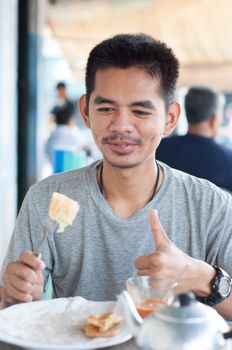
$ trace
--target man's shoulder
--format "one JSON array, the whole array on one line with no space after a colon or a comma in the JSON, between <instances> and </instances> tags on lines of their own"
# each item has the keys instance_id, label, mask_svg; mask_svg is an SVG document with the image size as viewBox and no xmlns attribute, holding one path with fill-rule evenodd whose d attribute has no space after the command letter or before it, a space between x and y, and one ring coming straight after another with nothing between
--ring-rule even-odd
<instances>
[{"instance_id":1,"label":"man's shoulder","mask_svg":"<svg viewBox=\"0 0 232 350\"><path fill-rule=\"evenodd\" d=\"M161 141L159 146L158 149L159 150L165 150L166 148L168 149L172 147L180 147L187 142L188 142L187 136L185 135L174 135L172 136L164 137Z\"/></svg>"},{"instance_id":2,"label":"man's shoulder","mask_svg":"<svg viewBox=\"0 0 232 350\"><path fill-rule=\"evenodd\" d=\"M64 172L62 173L54 174L38 182L31 187L29 191L33 197L51 193L54 192L61 192L64 194L68 195L74 191L81 191L85 189L88 185L88 180L89 176L95 169L97 162L94 163L82 168Z\"/></svg>"},{"instance_id":3,"label":"man's shoulder","mask_svg":"<svg viewBox=\"0 0 232 350\"><path fill-rule=\"evenodd\" d=\"M165 175L167 176L167 180L170 186L175 189L179 193L187 193L191 197L195 199L197 198L202 199L203 195L211 201L210 197L213 196L214 198L218 197L218 199L223 201L228 195L231 196L213 183L205 179L194 176L180 170L175 169L171 167L166 164L161 162L162 166L164 167Z\"/></svg>"},{"instance_id":4,"label":"man's shoulder","mask_svg":"<svg viewBox=\"0 0 232 350\"><path fill-rule=\"evenodd\" d=\"M176 143L183 142L186 140L186 135L173 135L171 136L165 137L161 140L161 144L172 144Z\"/></svg>"},{"instance_id":5,"label":"man's shoulder","mask_svg":"<svg viewBox=\"0 0 232 350\"><path fill-rule=\"evenodd\" d=\"M222 169L228 169L228 177L230 177L232 164L232 149L229 148L224 145L221 144L214 140L213 141L212 146L209 150L209 153L214 160L215 161L215 165L222 167Z\"/></svg>"},{"instance_id":6,"label":"man's shoulder","mask_svg":"<svg viewBox=\"0 0 232 350\"><path fill-rule=\"evenodd\" d=\"M228 157L232 159L232 149L226 146L215 141L215 144L218 149L224 154Z\"/></svg>"},{"instance_id":7,"label":"man's shoulder","mask_svg":"<svg viewBox=\"0 0 232 350\"><path fill-rule=\"evenodd\" d=\"M166 137L161 140L160 144L157 149L156 152L157 159L161 159L160 160L165 162L170 165L173 165L173 159L172 154L180 149L182 149L184 144L186 143L185 138L185 136L180 136L174 135L176 136L170 136Z\"/></svg>"}]
</instances>

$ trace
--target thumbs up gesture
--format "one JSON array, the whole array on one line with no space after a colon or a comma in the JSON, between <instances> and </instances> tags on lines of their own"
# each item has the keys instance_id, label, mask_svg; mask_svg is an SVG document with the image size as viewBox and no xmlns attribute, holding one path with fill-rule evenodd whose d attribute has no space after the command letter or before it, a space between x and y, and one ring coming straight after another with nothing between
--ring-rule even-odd
<instances>
[{"instance_id":1,"label":"thumbs up gesture","mask_svg":"<svg viewBox=\"0 0 232 350\"><path fill-rule=\"evenodd\" d=\"M158 278L174 280L179 276L189 263L188 258L190 258L173 244L168 237L158 218L158 214L156 210L152 210L149 215L150 223L156 248L156 251L146 256L142 256L136 259L135 264L137 271L138 275L146 275L153 276Z\"/></svg>"},{"instance_id":2,"label":"thumbs up gesture","mask_svg":"<svg viewBox=\"0 0 232 350\"><path fill-rule=\"evenodd\" d=\"M162 279L167 279L171 281L178 281L178 292L185 292L190 290L194 292L198 295L207 295L210 291L210 278L213 278L213 268L205 262L193 258L187 255L173 244L167 235L159 220L157 210L152 210L149 215L150 223L156 248L156 251L148 255L139 257L135 260L135 265L138 275L147 275Z\"/></svg>"}]
</instances>

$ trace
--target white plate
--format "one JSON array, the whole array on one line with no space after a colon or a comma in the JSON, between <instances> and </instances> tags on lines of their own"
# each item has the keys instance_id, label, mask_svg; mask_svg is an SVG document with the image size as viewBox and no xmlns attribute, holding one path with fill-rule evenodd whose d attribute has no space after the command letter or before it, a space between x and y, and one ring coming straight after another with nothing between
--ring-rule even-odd
<instances>
[{"instance_id":1,"label":"white plate","mask_svg":"<svg viewBox=\"0 0 232 350\"><path fill-rule=\"evenodd\" d=\"M85 336L81 329L81 327L85 322L87 316L91 314L100 314L112 310L114 306L115 302L100 302L90 301L77 296L73 298L62 298L44 301L33 302L24 304L19 304L12 306L0 311L0 340L26 348L44 350L66 350L93 349L111 346L119 344L129 340L132 336L124 322L119 327L119 332L116 336L107 338L89 338Z\"/></svg>"}]
</instances>

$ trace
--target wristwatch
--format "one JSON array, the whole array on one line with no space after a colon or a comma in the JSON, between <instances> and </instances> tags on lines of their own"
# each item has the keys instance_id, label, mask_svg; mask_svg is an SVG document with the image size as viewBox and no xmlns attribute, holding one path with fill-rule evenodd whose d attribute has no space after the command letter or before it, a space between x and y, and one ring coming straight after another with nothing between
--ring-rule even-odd
<instances>
[{"instance_id":1,"label":"wristwatch","mask_svg":"<svg viewBox=\"0 0 232 350\"><path fill-rule=\"evenodd\" d=\"M213 279L211 289L212 287L212 292L210 296L206 297L197 297L197 299L201 302L210 306L213 306L225 300L230 294L232 290L232 281L230 277L223 269L216 266L213 266L216 271L216 275Z\"/></svg>"}]
</instances>

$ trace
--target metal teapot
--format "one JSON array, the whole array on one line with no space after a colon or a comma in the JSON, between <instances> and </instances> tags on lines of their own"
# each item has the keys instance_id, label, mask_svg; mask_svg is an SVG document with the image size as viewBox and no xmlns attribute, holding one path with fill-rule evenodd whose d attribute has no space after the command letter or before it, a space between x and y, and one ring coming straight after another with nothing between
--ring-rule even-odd
<instances>
[{"instance_id":1,"label":"metal teapot","mask_svg":"<svg viewBox=\"0 0 232 350\"><path fill-rule=\"evenodd\" d=\"M143 320L138 313L132 300L127 291L123 291L119 296L119 300L122 306L126 322L130 330L135 337L137 343L140 348L148 350L203 350L232 349L232 344L225 339L232 337L232 331L229 331L229 327L224 319L218 314L216 310L197 301L192 293L183 294L177 297L173 305L165 306L159 309L147 317Z\"/></svg>"}]
</instances>

